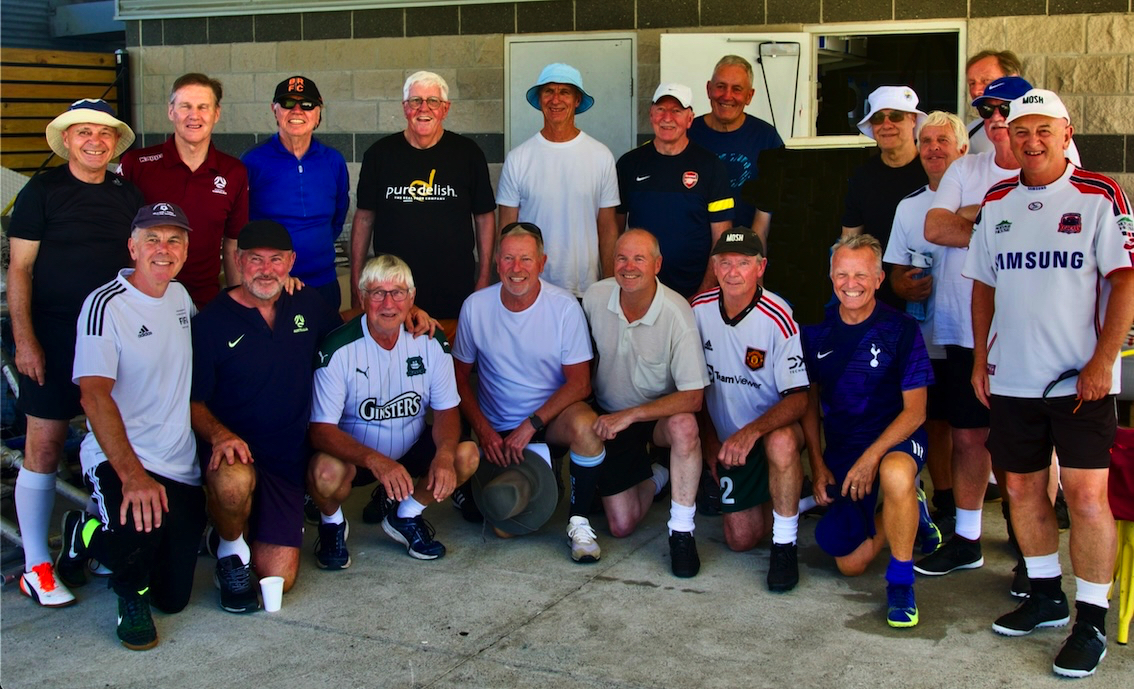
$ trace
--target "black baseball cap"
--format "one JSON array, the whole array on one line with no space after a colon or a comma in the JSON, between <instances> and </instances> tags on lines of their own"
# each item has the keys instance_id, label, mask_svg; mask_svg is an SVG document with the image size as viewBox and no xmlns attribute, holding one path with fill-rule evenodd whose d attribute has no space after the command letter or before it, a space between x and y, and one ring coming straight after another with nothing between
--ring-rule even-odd
<instances>
[{"instance_id":1,"label":"black baseball cap","mask_svg":"<svg viewBox=\"0 0 1134 689\"><path fill-rule=\"evenodd\" d=\"M764 256L764 249L760 238L749 227L739 226L725 230L712 249L711 256L723 253L735 253L752 256Z\"/></svg>"},{"instance_id":2,"label":"black baseball cap","mask_svg":"<svg viewBox=\"0 0 1134 689\"><path fill-rule=\"evenodd\" d=\"M276 87L273 102L277 102L283 98L289 97L301 100L308 100L323 105L323 100L316 84L311 80L303 76L297 75L282 80Z\"/></svg>"},{"instance_id":3,"label":"black baseball cap","mask_svg":"<svg viewBox=\"0 0 1134 689\"><path fill-rule=\"evenodd\" d=\"M157 226L169 226L178 227L187 231L192 231L189 221L183 210L175 204L163 202L159 202L141 207L133 220L132 229L145 229Z\"/></svg>"},{"instance_id":4,"label":"black baseball cap","mask_svg":"<svg viewBox=\"0 0 1134 689\"><path fill-rule=\"evenodd\" d=\"M248 223L241 231L238 238L238 248L242 250L265 248L287 251L293 251L293 245L290 235L285 227L277 222L269 220L257 220Z\"/></svg>"}]
</instances>

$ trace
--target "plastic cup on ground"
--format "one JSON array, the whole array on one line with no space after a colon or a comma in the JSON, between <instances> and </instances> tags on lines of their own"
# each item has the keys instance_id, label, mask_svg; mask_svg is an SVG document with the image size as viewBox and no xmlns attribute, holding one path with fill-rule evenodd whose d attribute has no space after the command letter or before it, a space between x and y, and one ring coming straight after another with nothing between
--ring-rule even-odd
<instances>
[{"instance_id":1,"label":"plastic cup on ground","mask_svg":"<svg viewBox=\"0 0 1134 689\"><path fill-rule=\"evenodd\" d=\"M264 610L268 612L275 612L280 610L282 602L283 588L284 581L283 577L277 576L268 576L260 579L260 584L263 601Z\"/></svg>"}]
</instances>

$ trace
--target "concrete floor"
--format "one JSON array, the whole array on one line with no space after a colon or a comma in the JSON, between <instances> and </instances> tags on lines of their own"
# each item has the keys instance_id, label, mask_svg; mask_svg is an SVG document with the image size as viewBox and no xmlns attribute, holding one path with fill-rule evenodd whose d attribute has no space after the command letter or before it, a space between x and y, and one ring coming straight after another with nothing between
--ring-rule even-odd
<instances>
[{"instance_id":1,"label":"concrete floor","mask_svg":"<svg viewBox=\"0 0 1134 689\"><path fill-rule=\"evenodd\" d=\"M315 530L309 527L300 578L279 612L239 616L220 611L212 581L213 559L199 559L194 597L186 611L174 616L154 614L162 643L151 652L128 652L116 642L115 596L97 579L78 591L79 604L60 610L39 609L10 585L0 594L0 683L6 689L29 687L541 687L658 687L1049 687L1069 685L1051 674L1051 659L1069 629L1043 630L1022 638L1002 638L989 630L992 619L1015 606L1008 594L1011 568L998 504L986 505L985 567L917 583L921 624L906 631L886 626L882 557L863 578L843 578L813 542L815 518L805 517L800 525L801 584L790 594L770 594L764 584L768 560L766 547L742 555L725 549L720 518L698 517L697 535L703 567L696 579L675 579L670 572L663 506L655 506L641 530L620 541L600 533L603 560L587 567L570 561L564 541L565 507L540 534L504 542L463 521L449 505L433 506L427 513L450 552L433 563L412 560L376 526L362 524L359 513L370 491L358 489L347 506L353 566L337 573L317 570L310 549ZM1134 687L1134 648L1113 642L1117 608L1109 616L1110 650L1095 677L1081 681L1085 687ZM1069 572L1066 533L1061 541L1065 572Z\"/></svg>"}]
</instances>

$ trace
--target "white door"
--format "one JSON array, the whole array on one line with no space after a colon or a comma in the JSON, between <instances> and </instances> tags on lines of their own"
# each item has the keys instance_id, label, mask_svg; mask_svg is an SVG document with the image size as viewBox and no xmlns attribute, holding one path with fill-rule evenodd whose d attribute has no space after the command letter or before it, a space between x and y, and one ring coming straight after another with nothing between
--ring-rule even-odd
<instances>
[{"instance_id":1,"label":"white door","mask_svg":"<svg viewBox=\"0 0 1134 689\"><path fill-rule=\"evenodd\" d=\"M527 36L509 36L505 38L505 79L507 86L505 101L505 148L509 151L530 137L542 127L542 114L526 102L526 92L535 82L544 66L554 62L566 63L580 70L585 91L595 98L595 106L575 118L578 127L607 146L616 158L635 146L636 100L634 93L634 76L636 72L635 36L628 33L597 33L581 35Z\"/></svg>"}]
</instances>

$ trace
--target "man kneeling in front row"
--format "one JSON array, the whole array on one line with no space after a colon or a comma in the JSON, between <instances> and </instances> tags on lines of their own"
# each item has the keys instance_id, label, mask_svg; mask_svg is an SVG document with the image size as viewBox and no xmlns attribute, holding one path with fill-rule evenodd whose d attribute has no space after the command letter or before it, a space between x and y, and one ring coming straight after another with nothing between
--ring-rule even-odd
<instances>
[{"instance_id":1,"label":"man kneeling in front row","mask_svg":"<svg viewBox=\"0 0 1134 689\"><path fill-rule=\"evenodd\" d=\"M322 514L316 551L317 566L326 569L342 569L351 565L346 543L348 528L340 506L354 487L379 481L386 496L377 495L377 503L386 507L381 526L388 535L406 547L410 557L429 560L444 556L446 548L433 538L433 529L421 516L428 504L446 499L475 472L479 461L478 450L473 442L460 442L459 402L450 347L440 331L433 337L411 335L402 327L414 302L415 287L410 268L398 257L383 255L369 260L360 275L358 285L365 312L329 334L317 354L310 432L311 444L317 452L308 469L308 490ZM432 433L425 433L427 409L433 410Z\"/></svg>"}]
</instances>

